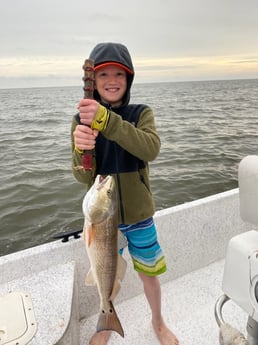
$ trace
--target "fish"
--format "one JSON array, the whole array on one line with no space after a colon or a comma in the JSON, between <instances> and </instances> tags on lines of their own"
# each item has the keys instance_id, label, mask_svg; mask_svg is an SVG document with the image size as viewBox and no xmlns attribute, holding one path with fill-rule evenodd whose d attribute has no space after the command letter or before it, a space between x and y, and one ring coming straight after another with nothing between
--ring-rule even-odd
<instances>
[{"instance_id":1,"label":"fish","mask_svg":"<svg viewBox=\"0 0 258 345\"><path fill-rule=\"evenodd\" d=\"M105 330L114 330L124 338L124 331L120 322L113 304L114 299L118 292L126 270L126 262L119 253L118 234L118 205L116 184L113 176L109 175L105 177L97 175L94 183L85 196L83 200L82 207L84 215L84 225L83 236L85 243L87 252L91 266L86 278L86 285L92 285L96 284L100 301L100 310L96 330L99 332Z\"/></svg>"}]
</instances>

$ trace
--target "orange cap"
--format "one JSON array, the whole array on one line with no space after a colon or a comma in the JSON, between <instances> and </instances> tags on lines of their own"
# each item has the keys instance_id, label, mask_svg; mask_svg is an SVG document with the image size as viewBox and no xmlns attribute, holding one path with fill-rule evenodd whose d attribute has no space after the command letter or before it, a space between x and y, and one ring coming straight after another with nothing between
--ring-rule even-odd
<instances>
[{"instance_id":1,"label":"orange cap","mask_svg":"<svg viewBox=\"0 0 258 345\"><path fill-rule=\"evenodd\" d=\"M117 66L123 69L129 74L134 74L134 72L124 65L120 63L116 62L112 62L111 60L111 62L107 62L101 63L94 67L94 71L96 71L102 68L110 66Z\"/></svg>"}]
</instances>

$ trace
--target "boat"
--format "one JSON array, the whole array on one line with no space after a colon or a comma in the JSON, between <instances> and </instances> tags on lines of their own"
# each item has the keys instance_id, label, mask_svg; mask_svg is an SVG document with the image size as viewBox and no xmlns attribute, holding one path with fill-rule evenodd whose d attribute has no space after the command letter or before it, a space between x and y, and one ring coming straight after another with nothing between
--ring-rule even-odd
<instances>
[{"instance_id":1,"label":"boat","mask_svg":"<svg viewBox=\"0 0 258 345\"><path fill-rule=\"evenodd\" d=\"M229 241L234 237L252 231L257 230L257 226L243 220L240 215L239 188L231 190L176 206L157 211L154 218L158 231L159 241L165 253L167 264L167 272L160 276L162 295L163 314L166 322L180 340L180 345L213 345L218 343L219 330L214 313L214 305L219 296L223 294L222 285L226 253ZM85 278L89 268L89 262L79 230L48 243L0 257L0 345L79 345L88 344L90 336L95 332L98 314L99 302L96 287L85 286ZM108 344L155 345L159 342L151 328L150 311L146 302L141 283L132 267L129 254L125 250L125 258L128 263L127 272L120 291L115 301L116 310L125 332L124 340L114 332ZM223 308L223 318L244 333L248 314L233 301L228 301Z\"/></svg>"}]
</instances>

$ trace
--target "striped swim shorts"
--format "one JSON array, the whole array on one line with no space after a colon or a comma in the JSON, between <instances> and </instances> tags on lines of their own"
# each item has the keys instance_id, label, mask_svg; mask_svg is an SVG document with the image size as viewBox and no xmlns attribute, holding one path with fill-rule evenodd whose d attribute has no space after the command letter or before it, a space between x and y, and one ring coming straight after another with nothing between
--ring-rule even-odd
<instances>
[{"instance_id":1,"label":"striped swim shorts","mask_svg":"<svg viewBox=\"0 0 258 345\"><path fill-rule=\"evenodd\" d=\"M156 228L152 217L136 224L128 225L119 225L119 228L123 235L127 238L128 244L128 249L133 261L134 267L136 271L144 273L149 276L155 276L160 274L166 271L166 265L165 258L163 254L162 250L158 242ZM123 250L122 248L119 253L122 254Z\"/></svg>"}]
</instances>

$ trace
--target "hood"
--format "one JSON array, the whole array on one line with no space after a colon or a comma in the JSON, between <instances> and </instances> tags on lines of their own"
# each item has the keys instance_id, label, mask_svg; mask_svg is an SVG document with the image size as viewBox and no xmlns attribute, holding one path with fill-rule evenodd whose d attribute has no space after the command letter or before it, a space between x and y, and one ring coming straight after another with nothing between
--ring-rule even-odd
<instances>
[{"instance_id":1,"label":"hood","mask_svg":"<svg viewBox=\"0 0 258 345\"><path fill-rule=\"evenodd\" d=\"M130 100L130 91L134 77L134 69L129 51L123 44L117 43L100 43L95 46L90 55L90 59L94 60L94 66L96 67L104 63L110 62L114 62L122 65L129 69L131 73L127 73L127 89L125 94L123 98L123 105L127 105ZM100 102L100 96L96 90L94 90L94 99Z\"/></svg>"}]
</instances>

